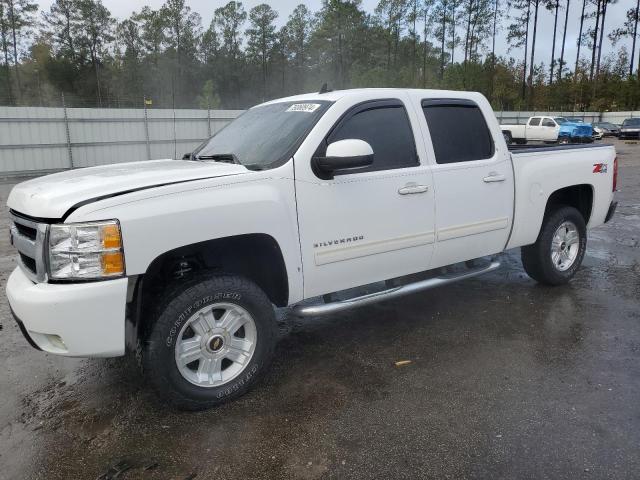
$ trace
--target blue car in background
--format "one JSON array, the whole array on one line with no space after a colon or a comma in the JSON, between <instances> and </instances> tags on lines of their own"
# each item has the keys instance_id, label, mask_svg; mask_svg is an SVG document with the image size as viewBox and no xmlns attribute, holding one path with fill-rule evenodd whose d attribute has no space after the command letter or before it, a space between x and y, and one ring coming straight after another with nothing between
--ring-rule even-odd
<instances>
[{"instance_id":1,"label":"blue car in background","mask_svg":"<svg viewBox=\"0 0 640 480\"><path fill-rule=\"evenodd\" d=\"M554 117L554 121L558 124L560 128L558 134L558 143L566 144L571 143L590 143L594 141L593 136L593 129L592 125L574 118Z\"/></svg>"}]
</instances>

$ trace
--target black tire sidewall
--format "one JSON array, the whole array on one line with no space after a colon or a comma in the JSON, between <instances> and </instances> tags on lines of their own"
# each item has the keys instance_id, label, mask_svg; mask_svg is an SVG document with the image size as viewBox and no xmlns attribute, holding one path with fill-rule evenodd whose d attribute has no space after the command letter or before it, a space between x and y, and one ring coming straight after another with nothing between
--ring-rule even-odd
<instances>
[{"instance_id":1,"label":"black tire sidewall","mask_svg":"<svg viewBox=\"0 0 640 480\"><path fill-rule=\"evenodd\" d=\"M145 372L158 392L170 402L179 408L194 410L210 407L227 401L243 394L258 380L271 361L275 340L275 319L272 305L264 293L254 284L248 280L233 276L222 276L199 281L191 286L167 294L168 302L161 307L147 341L143 360ZM180 331L194 312L214 303L232 303L244 308L254 319L257 332L257 343L252 358L241 374L229 382L218 387L201 387L193 384L182 376L175 361L175 347Z\"/></svg>"},{"instance_id":2,"label":"black tire sidewall","mask_svg":"<svg viewBox=\"0 0 640 480\"><path fill-rule=\"evenodd\" d=\"M557 285L567 283L575 274L580 267L586 251L587 239L586 227L583 216L578 210L573 207L565 206L556 210L546 218L539 238L537 247L538 259L543 274L547 283ZM576 258L570 268L564 271L560 271L553 262L551 258L551 246L554 234L557 230L565 221L570 221L576 226L579 236L579 250Z\"/></svg>"}]
</instances>

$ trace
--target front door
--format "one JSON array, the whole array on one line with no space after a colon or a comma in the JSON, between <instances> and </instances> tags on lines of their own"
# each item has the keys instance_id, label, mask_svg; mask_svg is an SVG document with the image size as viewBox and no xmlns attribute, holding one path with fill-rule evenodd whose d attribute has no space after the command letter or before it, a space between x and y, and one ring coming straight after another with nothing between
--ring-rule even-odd
<instances>
[{"instance_id":1,"label":"front door","mask_svg":"<svg viewBox=\"0 0 640 480\"><path fill-rule=\"evenodd\" d=\"M430 167L420 161L426 157L423 141L416 142L414 132L420 132L419 119L415 111L407 106L403 97L380 101L366 101L344 107L336 105L328 112L307 141L315 141L314 150L303 148L295 155L296 191L301 249L303 262L305 298L321 295L425 270L430 267L435 238L434 231L434 192ZM330 143L346 139L360 139L370 144L374 152L374 163L365 169L336 175L333 179L323 180L315 175L311 167L312 156L322 156Z\"/></svg>"},{"instance_id":2,"label":"front door","mask_svg":"<svg viewBox=\"0 0 640 480\"><path fill-rule=\"evenodd\" d=\"M492 254L502 251L508 239L513 215L513 176L510 156L507 150L496 147L505 144L493 136L481 109L476 102L469 100L425 100L421 103L429 132L430 143L436 163L433 167L434 186L436 190L436 232L437 240L432 267L443 266ZM480 98L485 112L491 112L488 102ZM460 141L451 141L451 131L455 132ZM498 124L493 117L494 131L499 132Z\"/></svg>"}]
</instances>

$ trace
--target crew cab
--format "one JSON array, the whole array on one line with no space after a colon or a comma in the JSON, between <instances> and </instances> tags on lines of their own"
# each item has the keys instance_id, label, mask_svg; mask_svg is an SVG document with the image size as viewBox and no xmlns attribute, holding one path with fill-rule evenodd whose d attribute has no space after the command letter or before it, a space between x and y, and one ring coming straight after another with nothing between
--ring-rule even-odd
<instances>
[{"instance_id":1,"label":"crew cab","mask_svg":"<svg viewBox=\"0 0 640 480\"><path fill-rule=\"evenodd\" d=\"M6 287L10 308L29 343L48 353L71 356L112 357L134 350L153 386L171 403L183 409L207 408L245 393L267 370L277 340L274 307L290 307L291 314L306 318L333 313L470 278L499 268L499 252L520 246L524 270L536 281L550 285L566 284L576 273L586 252L587 230L609 221L615 210L617 163L612 145L543 146L510 151L488 101L479 93L434 90L366 89L316 93L274 100L248 110L182 160L141 161L73 170L30 180L14 187L9 197L12 243L20 255Z\"/></svg>"},{"instance_id":2,"label":"crew cab","mask_svg":"<svg viewBox=\"0 0 640 480\"><path fill-rule=\"evenodd\" d=\"M593 130L592 125L581 121L571 121L563 117L533 116L528 119L525 125L500 125L505 142L509 145L513 143L520 144L525 144L530 141L540 141L549 143L553 143L557 142L562 144L573 143L588 143L593 141Z\"/></svg>"}]
</instances>

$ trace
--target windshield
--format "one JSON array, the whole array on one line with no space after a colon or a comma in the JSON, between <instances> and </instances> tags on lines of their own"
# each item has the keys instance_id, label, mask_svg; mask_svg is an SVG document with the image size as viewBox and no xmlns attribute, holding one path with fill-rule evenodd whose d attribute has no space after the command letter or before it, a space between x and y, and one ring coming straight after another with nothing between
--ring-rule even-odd
<instances>
[{"instance_id":1,"label":"windshield","mask_svg":"<svg viewBox=\"0 0 640 480\"><path fill-rule=\"evenodd\" d=\"M561 125L567 122L567 119L563 117L555 117L554 119L556 122L557 123Z\"/></svg>"},{"instance_id":2,"label":"windshield","mask_svg":"<svg viewBox=\"0 0 640 480\"><path fill-rule=\"evenodd\" d=\"M623 127L630 126L640 126L640 118L630 118L632 119L628 119L624 120L623 125Z\"/></svg>"},{"instance_id":3,"label":"windshield","mask_svg":"<svg viewBox=\"0 0 640 480\"><path fill-rule=\"evenodd\" d=\"M258 170L280 165L288 160L329 106L331 102L315 100L311 102L283 102L254 107L237 118L196 149L191 156L195 160L210 160L236 163Z\"/></svg>"}]
</instances>

